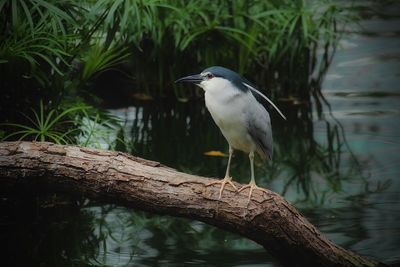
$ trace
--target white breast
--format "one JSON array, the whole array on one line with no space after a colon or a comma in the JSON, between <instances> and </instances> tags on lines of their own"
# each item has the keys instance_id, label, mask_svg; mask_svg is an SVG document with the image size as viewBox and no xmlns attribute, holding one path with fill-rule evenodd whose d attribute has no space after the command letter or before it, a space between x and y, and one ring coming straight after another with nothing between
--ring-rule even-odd
<instances>
[{"instance_id":1,"label":"white breast","mask_svg":"<svg viewBox=\"0 0 400 267\"><path fill-rule=\"evenodd\" d=\"M226 80L215 77L212 83L207 84L202 86L205 90L205 100L206 106L215 122L221 130L222 133L230 145L235 149L241 150L248 153L255 150L256 146L248 133L245 108L249 106L249 101L252 96L250 92L244 93L239 91L233 90L230 82Z\"/></svg>"}]
</instances>

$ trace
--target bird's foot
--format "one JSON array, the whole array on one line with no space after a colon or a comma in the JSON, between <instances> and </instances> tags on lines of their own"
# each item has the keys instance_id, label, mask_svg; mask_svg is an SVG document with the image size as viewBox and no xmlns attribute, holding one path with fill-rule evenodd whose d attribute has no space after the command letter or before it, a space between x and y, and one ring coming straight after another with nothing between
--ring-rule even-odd
<instances>
[{"instance_id":1,"label":"bird's foot","mask_svg":"<svg viewBox=\"0 0 400 267\"><path fill-rule=\"evenodd\" d=\"M249 204L251 199L252 193L255 189L262 191L263 191L263 192L268 194L269 192L265 189L257 186L255 182L250 182L249 184L244 186L238 190L238 194L239 193L244 190L248 188L249 188L248 203Z\"/></svg>"},{"instance_id":2,"label":"bird's foot","mask_svg":"<svg viewBox=\"0 0 400 267\"><path fill-rule=\"evenodd\" d=\"M221 199L223 190L226 184L230 184L236 191L238 190L236 186L234 185L232 181L232 177L230 177L226 176L223 180L219 181L214 181L207 184L206 185L206 186L210 186L216 184L221 184L221 187L219 192L219 196L218 200L220 200Z\"/></svg>"}]
</instances>

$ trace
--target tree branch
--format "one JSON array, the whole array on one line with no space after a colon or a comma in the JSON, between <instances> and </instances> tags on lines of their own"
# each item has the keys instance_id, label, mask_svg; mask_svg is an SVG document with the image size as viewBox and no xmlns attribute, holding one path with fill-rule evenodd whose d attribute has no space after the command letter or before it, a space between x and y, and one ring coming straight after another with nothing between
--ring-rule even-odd
<instances>
[{"instance_id":1,"label":"tree branch","mask_svg":"<svg viewBox=\"0 0 400 267\"><path fill-rule=\"evenodd\" d=\"M271 191L266 193L256 190L251 201L247 206L247 192L237 193L228 185L224 191L222 199L218 202L219 185L206 186L206 184L216 180L208 178L185 174L164 166L159 163L146 160L123 153L70 146L57 145L50 143L22 142L2 142L0 146L0 186L7 190L18 190L20 184L29 184L33 189L44 188L49 191L59 191L82 194L90 198L100 199L152 212L195 219L239 234L260 244L285 266L383 266L376 262L357 255L334 244L325 237L311 224L289 203L279 195Z\"/></svg>"}]
</instances>

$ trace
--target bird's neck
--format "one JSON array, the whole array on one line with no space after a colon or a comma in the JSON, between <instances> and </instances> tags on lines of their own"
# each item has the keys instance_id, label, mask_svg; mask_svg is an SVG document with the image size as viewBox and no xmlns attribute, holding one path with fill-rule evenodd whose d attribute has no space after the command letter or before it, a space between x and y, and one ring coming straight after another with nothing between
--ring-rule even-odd
<instances>
[{"instance_id":1,"label":"bird's neck","mask_svg":"<svg viewBox=\"0 0 400 267\"><path fill-rule=\"evenodd\" d=\"M205 89L206 100L207 102L207 98L211 98L219 102L227 102L240 94L240 91L235 89L235 88L231 82L225 79L220 79L222 78L215 77L203 87L204 91Z\"/></svg>"}]
</instances>

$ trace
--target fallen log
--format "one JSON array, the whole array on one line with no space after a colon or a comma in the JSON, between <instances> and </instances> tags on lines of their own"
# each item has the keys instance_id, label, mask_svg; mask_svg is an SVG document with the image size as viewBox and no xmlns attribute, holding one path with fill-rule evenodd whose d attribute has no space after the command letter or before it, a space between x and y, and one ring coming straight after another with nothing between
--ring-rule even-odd
<instances>
[{"instance_id":1,"label":"fallen log","mask_svg":"<svg viewBox=\"0 0 400 267\"><path fill-rule=\"evenodd\" d=\"M247 192L237 193L227 186L220 201L218 201L219 185L205 186L214 179L182 173L155 162L146 160L123 153L71 146L58 145L50 143L28 142L1 142L0 147L0 183L3 190L18 190L20 184L28 184L33 191L37 189L78 194L82 194L90 198L99 199L151 212L194 219L237 233L262 245L271 255L275 257L285 266L385 266L373 260L362 257L333 243L325 237L297 211L294 207L278 194L270 191L266 193L256 190L250 203L247 200Z\"/></svg>"}]
</instances>

